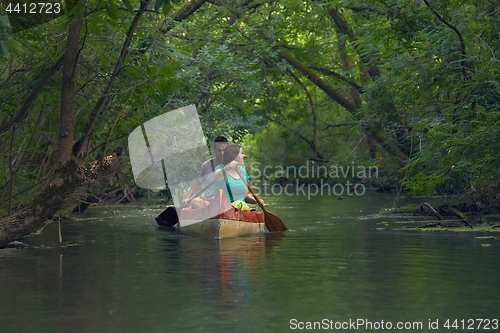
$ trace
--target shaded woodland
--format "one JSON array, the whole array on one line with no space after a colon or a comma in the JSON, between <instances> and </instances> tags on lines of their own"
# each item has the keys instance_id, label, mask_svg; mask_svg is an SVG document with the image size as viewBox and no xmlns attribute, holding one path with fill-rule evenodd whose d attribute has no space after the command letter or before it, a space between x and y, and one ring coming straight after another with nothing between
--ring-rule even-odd
<instances>
[{"instance_id":1,"label":"shaded woodland","mask_svg":"<svg viewBox=\"0 0 500 333\"><path fill-rule=\"evenodd\" d=\"M185 2L180 0L82 0L61 16L33 27L10 26L8 14L3 7L0 19L0 246L36 230L66 207L106 200L120 201L137 194L127 154L127 135L145 121L170 110L195 102L208 140L223 133L233 140L243 142L250 158L266 165L302 165L307 161L330 165L373 165L379 168L378 186L383 187L387 184L410 193L447 195L448 202L465 210L495 211L499 208L500 150L500 83L498 79L500 38L500 4L494 0L436 1L424 0L312 1L194 0Z\"/></svg>"}]
</instances>

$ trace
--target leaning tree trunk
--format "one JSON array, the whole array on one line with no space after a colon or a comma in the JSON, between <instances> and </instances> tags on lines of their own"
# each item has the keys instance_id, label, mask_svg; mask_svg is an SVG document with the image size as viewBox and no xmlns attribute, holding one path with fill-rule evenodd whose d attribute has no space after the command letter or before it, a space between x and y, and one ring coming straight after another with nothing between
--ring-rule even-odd
<instances>
[{"instance_id":1,"label":"leaning tree trunk","mask_svg":"<svg viewBox=\"0 0 500 333\"><path fill-rule=\"evenodd\" d=\"M278 56L285 60L293 67L300 72L325 93L334 101L342 106L354 115L359 117L359 106L349 99L345 97L341 91L333 87L327 82L317 75L316 73L285 50L284 46L277 46L276 48ZM389 153L397 157L402 161L405 161L409 158L401 151L397 145L386 139L380 134L371 132L373 131L364 125L363 130L367 136L369 144L373 146L373 143L377 142Z\"/></svg>"},{"instance_id":2,"label":"leaning tree trunk","mask_svg":"<svg viewBox=\"0 0 500 333\"><path fill-rule=\"evenodd\" d=\"M63 207L64 200L82 181L81 174L77 173L76 163L72 157L72 150L74 126L75 77L80 43L80 36L82 24L82 13L69 25L67 36L65 51L62 61L62 82L59 132L57 169L50 181L49 186L44 189L29 206L20 209L0 221L0 246L22 237L38 229L54 214Z\"/></svg>"},{"instance_id":3,"label":"leaning tree trunk","mask_svg":"<svg viewBox=\"0 0 500 333\"><path fill-rule=\"evenodd\" d=\"M119 170L119 166L118 158L114 155L110 155L100 161L92 163L90 167L86 169L77 167L75 160L67 161L64 166L58 169L52 177L48 186L37 197L29 206L19 209L11 215L0 220L0 247L40 229L56 212L64 207L64 203L68 196L74 193L75 189L87 184L99 182L105 177L115 174Z\"/></svg>"}]
</instances>

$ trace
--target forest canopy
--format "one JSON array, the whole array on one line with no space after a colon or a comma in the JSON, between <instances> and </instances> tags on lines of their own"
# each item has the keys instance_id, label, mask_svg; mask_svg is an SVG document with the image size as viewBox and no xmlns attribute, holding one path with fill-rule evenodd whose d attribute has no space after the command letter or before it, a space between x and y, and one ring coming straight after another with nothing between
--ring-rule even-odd
<instances>
[{"instance_id":1,"label":"forest canopy","mask_svg":"<svg viewBox=\"0 0 500 333\"><path fill-rule=\"evenodd\" d=\"M61 176L67 184L65 201L98 196L103 190L116 185L134 188L126 151L128 134L146 120L181 106L196 104L207 139L223 134L235 141L243 142L251 159L267 165L303 165L310 160L327 166L346 165L373 165L379 169L379 182L391 181L412 193L450 194L455 202L479 203L484 207L498 207L500 173L500 87L497 72L500 68L497 56L500 45L500 5L493 0L438 1L424 0L312 1L194 0L185 2L180 0L82 0L70 5L64 14L28 28L13 27L12 13L3 8L0 17L0 210L5 218L29 206ZM81 175L93 163L114 154L120 163L119 169L110 171L114 178L105 182L91 182L66 178L62 169ZM37 215L47 218L61 207L37 211Z\"/></svg>"}]
</instances>

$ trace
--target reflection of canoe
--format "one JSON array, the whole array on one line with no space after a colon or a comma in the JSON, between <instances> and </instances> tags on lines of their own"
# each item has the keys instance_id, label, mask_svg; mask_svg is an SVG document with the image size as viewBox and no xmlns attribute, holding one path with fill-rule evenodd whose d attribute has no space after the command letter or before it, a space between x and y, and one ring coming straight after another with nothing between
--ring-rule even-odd
<instances>
[{"instance_id":1,"label":"reflection of canoe","mask_svg":"<svg viewBox=\"0 0 500 333\"><path fill-rule=\"evenodd\" d=\"M235 237L250 234L264 232L265 230L264 216L262 212L254 211L243 211L233 208L227 200L221 189L209 206L199 209L184 209L180 211L179 218L180 222L178 225L180 231L186 235L220 239L222 238ZM189 223L189 220L200 221L193 223Z\"/></svg>"}]
</instances>

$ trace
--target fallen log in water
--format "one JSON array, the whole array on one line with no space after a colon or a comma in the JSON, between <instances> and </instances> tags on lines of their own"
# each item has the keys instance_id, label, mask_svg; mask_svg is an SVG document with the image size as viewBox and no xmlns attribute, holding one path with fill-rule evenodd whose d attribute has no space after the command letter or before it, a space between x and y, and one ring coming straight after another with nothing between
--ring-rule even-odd
<instances>
[{"instance_id":1,"label":"fallen log in water","mask_svg":"<svg viewBox=\"0 0 500 333\"><path fill-rule=\"evenodd\" d=\"M460 211L457 209L451 206L441 208L445 211L451 212L451 213L459 218L465 224L471 228L473 228L472 224L469 222L465 214Z\"/></svg>"},{"instance_id":2,"label":"fallen log in water","mask_svg":"<svg viewBox=\"0 0 500 333\"><path fill-rule=\"evenodd\" d=\"M428 203L426 202L422 204L424 206L428 208L430 212L440 220L443 220L442 216Z\"/></svg>"}]
</instances>

